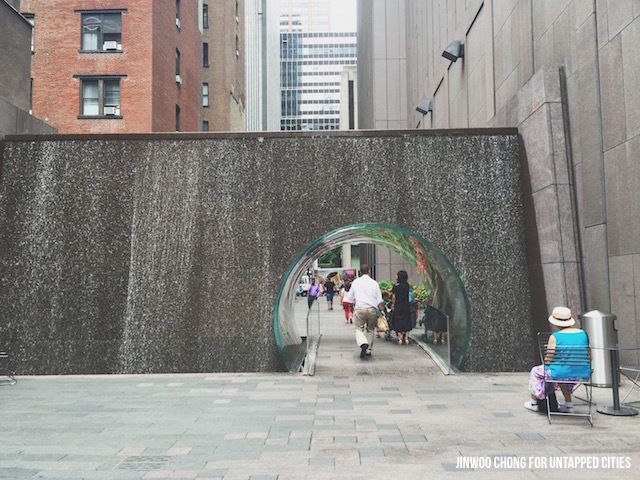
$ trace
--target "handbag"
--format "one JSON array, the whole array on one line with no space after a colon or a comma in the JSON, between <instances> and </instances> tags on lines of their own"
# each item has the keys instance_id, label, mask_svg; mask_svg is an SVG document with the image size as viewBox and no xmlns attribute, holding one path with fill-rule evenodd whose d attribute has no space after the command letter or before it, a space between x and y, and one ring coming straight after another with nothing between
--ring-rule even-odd
<instances>
[{"instance_id":1,"label":"handbag","mask_svg":"<svg viewBox=\"0 0 640 480\"><path fill-rule=\"evenodd\" d=\"M377 330L383 332L388 332L389 330L389 325L384 315L380 315L378 318L376 326Z\"/></svg>"}]
</instances>

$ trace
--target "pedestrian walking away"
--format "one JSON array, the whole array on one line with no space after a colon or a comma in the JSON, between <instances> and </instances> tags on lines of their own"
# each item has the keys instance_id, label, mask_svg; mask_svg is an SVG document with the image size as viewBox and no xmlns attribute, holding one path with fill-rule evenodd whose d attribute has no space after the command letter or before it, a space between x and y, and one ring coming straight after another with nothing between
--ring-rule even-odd
<instances>
[{"instance_id":1,"label":"pedestrian walking away","mask_svg":"<svg viewBox=\"0 0 640 480\"><path fill-rule=\"evenodd\" d=\"M327 278L323 285L324 292L327 302L327 310L333 310L333 299L335 292L335 285L333 281L329 278Z\"/></svg>"},{"instance_id":2,"label":"pedestrian walking away","mask_svg":"<svg viewBox=\"0 0 640 480\"><path fill-rule=\"evenodd\" d=\"M382 296L380 288L377 282L369 276L369 265L361 265L361 276L353 281L350 289L345 296L346 301L355 305L354 310L355 330L356 342L360 350L360 358L364 360L370 356L372 351L375 327L382 308Z\"/></svg>"},{"instance_id":3,"label":"pedestrian walking away","mask_svg":"<svg viewBox=\"0 0 640 480\"><path fill-rule=\"evenodd\" d=\"M310 309L313 303L318 297L320 293L320 286L317 282L316 284L315 278L312 278L311 281L310 288L309 286L307 301L308 299L308 308Z\"/></svg>"},{"instance_id":4,"label":"pedestrian walking away","mask_svg":"<svg viewBox=\"0 0 640 480\"><path fill-rule=\"evenodd\" d=\"M353 304L346 301L346 296L349 291L351 287L351 283L352 283L351 279L347 279L344 283L343 287L340 291L340 295L345 315L345 323L353 323Z\"/></svg>"},{"instance_id":5,"label":"pedestrian walking away","mask_svg":"<svg viewBox=\"0 0 640 480\"><path fill-rule=\"evenodd\" d=\"M412 314L409 299L409 293L411 288L408 282L408 275L406 271L400 270L397 274L397 281L392 290L393 316L393 325L397 335L398 343L401 344L409 345L410 341L410 333L413 328Z\"/></svg>"}]
</instances>

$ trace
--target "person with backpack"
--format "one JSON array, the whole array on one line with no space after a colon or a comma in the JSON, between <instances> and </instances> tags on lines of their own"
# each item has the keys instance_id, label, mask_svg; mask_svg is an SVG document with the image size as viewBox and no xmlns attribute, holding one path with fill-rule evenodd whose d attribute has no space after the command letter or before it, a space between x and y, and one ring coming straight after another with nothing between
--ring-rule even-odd
<instances>
[{"instance_id":1,"label":"person with backpack","mask_svg":"<svg viewBox=\"0 0 640 480\"><path fill-rule=\"evenodd\" d=\"M333 281L328 277L323 284L323 289L327 302L327 310L333 310L333 300L335 292L335 285Z\"/></svg>"}]
</instances>

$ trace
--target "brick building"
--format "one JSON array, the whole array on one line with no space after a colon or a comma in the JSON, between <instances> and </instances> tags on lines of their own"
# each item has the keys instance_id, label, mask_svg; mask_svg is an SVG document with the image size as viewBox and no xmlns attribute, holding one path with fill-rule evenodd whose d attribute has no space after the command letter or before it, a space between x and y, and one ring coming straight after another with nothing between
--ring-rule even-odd
<instances>
[{"instance_id":1,"label":"brick building","mask_svg":"<svg viewBox=\"0 0 640 480\"><path fill-rule=\"evenodd\" d=\"M203 44L202 122L202 130L221 131L246 131L245 104L245 42L244 35L245 23L244 0L206 0L202 5Z\"/></svg>"},{"instance_id":2,"label":"brick building","mask_svg":"<svg viewBox=\"0 0 640 480\"><path fill-rule=\"evenodd\" d=\"M201 34L198 24L198 0L23 0L20 5L22 13L35 24L32 65L33 93L32 107L34 114L54 126L62 133L105 133L181 131L195 131L200 129L201 69Z\"/></svg>"}]
</instances>

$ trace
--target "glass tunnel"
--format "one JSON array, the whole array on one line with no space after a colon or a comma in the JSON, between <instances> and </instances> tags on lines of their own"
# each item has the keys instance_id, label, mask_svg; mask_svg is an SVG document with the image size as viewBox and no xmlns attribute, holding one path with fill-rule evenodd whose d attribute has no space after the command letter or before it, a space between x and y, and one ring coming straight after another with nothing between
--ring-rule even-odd
<instances>
[{"instance_id":1,"label":"glass tunnel","mask_svg":"<svg viewBox=\"0 0 640 480\"><path fill-rule=\"evenodd\" d=\"M314 363L321 332L319 322L310 321L310 308L304 321L295 318L294 303L299 280L315 259L336 248L346 244L368 244L379 245L397 253L409 264L413 266L427 297L421 300L418 320L422 319L427 304L446 314L448 335L446 348L426 348L436 362L450 370L460 369L466 355L470 337L470 309L463 283L455 268L439 248L420 235L399 226L380 224L358 224L339 228L325 234L311 243L294 259L281 281L277 293L274 312L274 330L277 346L286 368L291 372L298 372L303 368L308 371L310 363ZM411 336L419 344L426 346L428 326L424 325L424 334L416 327Z\"/></svg>"}]
</instances>

